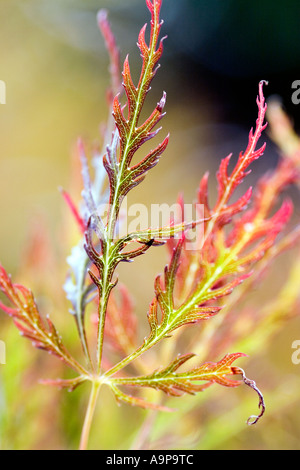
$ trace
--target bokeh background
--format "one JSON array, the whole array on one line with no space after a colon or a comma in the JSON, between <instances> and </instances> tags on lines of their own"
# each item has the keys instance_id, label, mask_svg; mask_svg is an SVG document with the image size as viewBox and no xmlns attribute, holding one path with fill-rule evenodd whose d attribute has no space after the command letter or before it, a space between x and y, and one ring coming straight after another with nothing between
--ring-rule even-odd
<instances>
[{"instance_id":1,"label":"bokeh background","mask_svg":"<svg viewBox=\"0 0 300 470\"><path fill-rule=\"evenodd\" d=\"M68 255L70 232L77 230L64 205L58 187L70 190L75 165L74 146L79 135L92 144L101 140L99 127L107 118L105 93L109 84L108 57L96 23L96 12L106 7L121 51L122 60L129 51L133 74L137 74L140 60L136 44L138 32L149 16L143 0L0 0L1 27L0 32L0 79L5 81L7 88L6 105L0 105L1 152L0 158L0 260L7 270L36 289L42 308L49 312L71 341L75 331L61 288L67 268L64 259ZM211 175L211 195L215 191L213 177L221 158L232 152L236 155L246 146L248 133L257 116L256 99L259 80L269 80L266 96L279 95L297 130L300 130L300 107L291 102L293 80L299 79L300 43L299 23L300 3L296 1L275 2L270 0L246 2L230 0L164 0L162 14L165 21L163 33L168 35L161 65L146 106L150 109L160 98L163 90L167 91L167 114L163 123L165 133L170 131L171 141L165 156L131 198L132 202L155 203L174 202L181 190L187 202L193 201L202 174L209 168ZM179 422L169 416L161 418L156 422L157 430L178 427L178 437L168 445L175 448L277 449L300 448L300 418L299 407L300 367L291 363L291 343L300 337L298 318L283 325L271 344L259 345L257 355L246 363L250 372L267 392L269 411L264 421L254 428L248 429L243 422L256 405L255 397L247 391L210 389L211 401L195 416L183 412ZM79 390L72 395L42 388L37 381L54 359L44 358L22 339L1 313L0 318L0 338L7 342L7 364L0 367L0 444L2 448L76 448L86 398ZM127 407L117 408L112 397L104 394L93 431L92 445L96 448L126 448L131 446L144 412ZM167 257L161 252L143 258L120 272L134 295L141 322L145 322L145 313L152 297L154 276L163 269ZM278 151L266 133L267 149L263 158L256 162L247 183L252 185L262 173L276 165ZM257 298L271 297L287 271L291 260L287 254L272 273L272 281L257 290ZM299 193L292 189L291 194L295 202L295 217L299 216ZM39 253L34 252L37 233L45 244ZM189 407L193 398L187 398L185 404Z\"/></svg>"}]
</instances>

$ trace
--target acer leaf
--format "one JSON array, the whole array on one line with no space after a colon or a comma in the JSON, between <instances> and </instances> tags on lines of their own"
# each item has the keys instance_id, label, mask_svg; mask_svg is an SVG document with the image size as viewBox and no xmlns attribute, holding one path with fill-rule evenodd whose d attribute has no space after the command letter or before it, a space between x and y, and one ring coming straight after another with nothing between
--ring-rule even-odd
<instances>
[{"instance_id":1,"label":"acer leaf","mask_svg":"<svg viewBox=\"0 0 300 470\"><path fill-rule=\"evenodd\" d=\"M110 60L110 66L111 86L109 92L110 103L112 101L114 96L119 92L121 88L120 73L120 52L116 42L116 40L111 28L111 26L108 20L108 14L106 10L103 9L98 12L97 19L99 28L105 41L106 47L109 54Z\"/></svg>"},{"instance_id":2,"label":"acer leaf","mask_svg":"<svg viewBox=\"0 0 300 470\"><path fill-rule=\"evenodd\" d=\"M131 166L132 159L137 150L147 141L156 136L159 130L152 131L162 118L166 99L165 93L150 116L140 125L139 120L146 97L150 89L150 85L158 67L158 63L163 51L163 37L159 42L159 36L162 23L160 19L161 0L154 0L153 5L150 1L146 3L151 14L151 28L149 45L146 44L145 36L146 24L142 29L139 35L138 46L141 52L142 62L142 68L138 84L134 85L131 75L128 56L125 60L123 70L123 85L127 99L127 116L124 115L124 109L119 100L119 94L113 100L113 115L118 133L113 134L118 138L118 148L104 156L103 162L109 178L110 186L110 213L109 236L112 237L115 223L118 216L121 202L128 192L140 183L145 178L145 173L155 166L168 143L168 137L145 157L135 165Z\"/></svg>"},{"instance_id":3,"label":"acer leaf","mask_svg":"<svg viewBox=\"0 0 300 470\"><path fill-rule=\"evenodd\" d=\"M145 387L150 387L164 392L173 396L179 396L185 393L193 394L203 390L214 383L229 387L235 387L240 385L243 381L229 379L227 376L240 374L237 368L232 367L233 362L239 358L246 355L238 352L234 354L227 354L223 359L216 363L210 362L205 363L200 366L185 372L178 373L177 370L188 361L196 355L188 354L180 356L167 367L157 371L150 375L132 378L117 378L111 379L116 384L121 385Z\"/></svg>"},{"instance_id":4,"label":"acer leaf","mask_svg":"<svg viewBox=\"0 0 300 470\"><path fill-rule=\"evenodd\" d=\"M86 307L94 297L95 286L90 280L88 274L88 269L91 263L89 258L84 248L84 238L81 238L79 242L72 248L71 253L67 259L70 270L65 281L64 288L67 298L71 303L72 307L69 312L74 316L80 337L83 350L91 368L93 368L86 336L85 325L85 315ZM80 229L82 236L85 235L90 219L96 220L103 231L103 224L97 212L97 206L104 204L107 199L104 189L105 183L105 171L102 166L95 164L95 176L93 182L90 175L87 158L83 143L80 138L77 143L78 155L80 157L83 183L82 200L78 210L67 192L62 189L62 193Z\"/></svg>"},{"instance_id":5,"label":"acer leaf","mask_svg":"<svg viewBox=\"0 0 300 470\"><path fill-rule=\"evenodd\" d=\"M166 267L163 276L159 275L155 281L155 296L150 305L148 313L148 320L150 327L150 334L136 351L106 372L105 376L110 377L143 354L163 339L168 337L176 328L208 319L221 311L220 300L229 295L251 275L253 265L263 258L272 247L278 235L286 225L291 215L292 206L287 200L276 213L270 218L271 202L258 210L252 207L245 214L245 220L241 215L241 211L245 211L251 201L253 192L251 187L237 202L230 205L229 201L234 191L247 174L249 165L263 154L264 146L257 151L256 147L261 134L265 127L264 120L266 108L263 92L263 81L259 84L258 115L255 132L250 131L248 145L245 152L241 152L237 164L229 176L228 171L229 158L222 161L217 177L219 188L219 198L214 208L210 209L208 199L208 173L200 182L198 203L204 204L204 226L199 228L204 231L200 245L191 250L187 248L185 237L181 235L179 242L168 242L168 246L172 247L170 261ZM233 229L227 233L223 228L233 222ZM237 232L239 226L241 232L235 237L231 236ZM178 226L175 220L170 226ZM184 206L182 197L180 206ZM243 223L239 223L243 218Z\"/></svg>"},{"instance_id":6,"label":"acer leaf","mask_svg":"<svg viewBox=\"0 0 300 470\"><path fill-rule=\"evenodd\" d=\"M77 208L73 202L71 197L66 191L62 190L62 194L75 218L75 219L83 236L87 228L89 220L93 217L94 226L97 223L103 233L104 227L103 223L98 212L98 207L105 205L108 201L109 195L105 188L107 183L107 176L103 166L101 156L106 150L108 140L112 131L112 116L111 118L113 96L121 90L119 51L105 10L101 10L98 15L98 25L104 38L105 42L110 58L110 66L111 84L108 93L109 115L103 138L104 142L103 149L99 154L96 150L93 156L92 162L94 169L94 175L91 179L88 160L82 139L78 139L77 146L78 154L81 164L81 170L83 183L82 200ZM90 266L91 262L84 248L84 237L72 249L71 253L67 259L70 269L64 287L68 299L71 303L72 307L69 312L74 316L80 337L83 349L91 369L93 367L86 336L85 325L85 313L87 305L92 301L95 295L95 286L91 281L88 275L88 270Z\"/></svg>"},{"instance_id":7,"label":"acer leaf","mask_svg":"<svg viewBox=\"0 0 300 470\"><path fill-rule=\"evenodd\" d=\"M14 307L8 307L1 303L0 308L13 318L15 324L20 331L21 335L31 340L32 344L37 348L42 349L57 357L74 370L85 375L86 371L69 353L64 346L60 337L52 321L47 317L45 322L42 318L39 312L33 296L32 292L23 286L18 284L13 284L10 278L2 266L0 264L0 289Z\"/></svg>"},{"instance_id":8,"label":"acer leaf","mask_svg":"<svg viewBox=\"0 0 300 470\"><path fill-rule=\"evenodd\" d=\"M148 317L151 330L151 334L147 341L151 341L155 338L156 342L164 336L166 336L178 327L191 323L197 322L201 320L206 320L220 311L220 307L202 307L195 302L187 308L183 305L177 309L174 304L174 296L173 296L177 270L179 267L179 261L182 248L184 241L184 237L182 237L175 248L169 265L165 267L164 278L164 283L162 287L161 276L157 276L155 283L155 291L156 295L150 306ZM161 313L161 321L158 320L158 306L160 307Z\"/></svg>"},{"instance_id":9,"label":"acer leaf","mask_svg":"<svg viewBox=\"0 0 300 470\"><path fill-rule=\"evenodd\" d=\"M119 93L113 100L113 116L115 123L115 128L112 133L111 144L106 147L106 152L103 158L103 164L109 178L109 204L107 218L104 223L96 211L90 215L87 225L85 249L89 258L97 270L97 275L93 270L89 270L90 277L98 289L99 293L97 362L99 373L101 367L104 331L107 306L111 291L118 281L112 279L118 263L131 261L136 257L146 252L154 244L154 239L149 239L138 249L124 252L128 239L115 240L115 230L118 222L121 203L127 193L141 182L148 171L155 166L168 143L168 136L153 150L148 153L139 163L132 165L132 160L137 150L147 141L156 136L159 129L154 130L163 116L163 110L166 100L165 93L148 119L140 123L140 115L153 78L156 72L163 49L162 45L163 39L159 40L159 36L162 23L160 19L161 0L154 0L153 3L147 0L147 6L151 14L151 28L149 46L145 39L145 25L139 34L138 45L141 52L142 66L139 82L135 87L131 75L128 56L125 60L123 70L123 85L127 100L127 116L125 116L125 107L121 105ZM97 236L99 243L95 245L93 241L93 232Z\"/></svg>"},{"instance_id":10,"label":"acer leaf","mask_svg":"<svg viewBox=\"0 0 300 470\"><path fill-rule=\"evenodd\" d=\"M232 157L232 153L221 161L217 174L218 188L218 198L214 208L210 210L208 199L208 173L205 174L200 184L198 195L200 204L204 204L206 215L213 217L206 230L206 239L211 233L216 225L223 225L229 222L232 216L237 213L242 211L248 204L252 193L252 188L249 188L245 194L235 203L229 204L230 199L236 189L250 172L249 167L252 163L263 155L265 148L265 144L257 150L257 145L263 131L267 125L264 120L267 107L263 93L263 85L268 83L262 80L259 84L259 93L257 98L258 114L255 131L251 129L249 135L248 144L246 150L240 154L232 172L228 175L228 169L229 163Z\"/></svg>"},{"instance_id":11,"label":"acer leaf","mask_svg":"<svg viewBox=\"0 0 300 470\"><path fill-rule=\"evenodd\" d=\"M195 356L194 354L189 354L178 356L167 368L162 368L147 376L118 378L110 379L112 387L116 393L116 386L146 387L161 391L172 397L179 397L185 393L193 395L204 390L215 383L227 387L236 387L244 383L256 392L259 398L260 415L253 415L248 418L247 424L251 425L256 424L263 415L265 411L265 404L263 396L253 380L249 380L242 369L232 365L237 359L246 355L242 353L234 353L232 354L227 354L218 362L207 362L200 365L200 366L184 372L177 372L177 370ZM133 404L128 396L126 402L139 406L144 407L143 402L141 404L137 401ZM242 380L234 380L228 377L237 375L242 375ZM152 407L148 403L147 407ZM156 408L156 404L152 405Z\"/></svg>"},{"instance_id":12,"label":"acer leaf","mask_svg":"<svg viewBox=\"0 0 300 470\"><path fill-rule=\"evenodd\" d=\"M244 153L242 151L230 176L228 173L228 166L232 155L230 155L226 158L222 160L217 176L219 188L219 194L217 203L214 211L221 214L228 210L225 206L236 188L243 180L249 172L248 168L252 162L256 160L262 156L265 149L266 143L261 148L257 149L257 145L263 131L268 124L264 124L264 120L267 107L265 103L265 99L263 93L263 85L268 83L265 81L261 81L259 85L259 94L257 98L257 105L259 110L255 132L251 128L249 135L248 145Z\"/></svg>"}]
</instances>

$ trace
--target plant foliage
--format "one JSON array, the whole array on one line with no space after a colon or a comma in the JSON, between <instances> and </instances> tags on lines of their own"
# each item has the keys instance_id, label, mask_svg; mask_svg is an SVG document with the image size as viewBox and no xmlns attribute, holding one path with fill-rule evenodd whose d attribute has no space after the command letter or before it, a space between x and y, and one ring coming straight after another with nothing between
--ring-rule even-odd
<instances>
[{"instance_id":1,"label":"plant foliage","mask_svg":"<svg viewBox=\"0 0 300 470\"><path fill-rule=\"evenodd\" d=\"M2 310L12 317L21 334L31 340L34 346L45 350L59 358L77 374L73 379L43 380L47 383L72 390L82 383L91 382L93 387L82 435L81 448L86 448L93 412L101 384L110 387L117 400L141 407L169 411L170 408L123 391L123 387L141 390L145 387L161 391L172 397L201 392L213 384L233 388L245 383L258 393L260 414L250 419L249 424L255 424L265 411L264 400L255 383L247 378L244 371L234 363L246 354L239 352L225 353L230 333L232 322L226 322L224 299L236 292L245 284L244 291L274 257L294 244L299 239L299 228L280 238L292 215L294 205L286 198L279 208L275 207L279 196L288 185L296 182L300 172L294 159L281 160L277 168L259 180L256 188L250 187L240 195L252 163L263 156L265 145L260 146L259 141L267 125L265 121L266 107L263 88L267 82L260 81L257 100L258 114L255 128L250 131L246 149L240 153L231 171L228 167L234 156L230 155L221 161L216 177L217 199L212 208L210 201L208 172L200 181L196 202L204 208L203 217L191 222L171 220L167 226L142 230L117 236L122 203L129 192L142 183L149 171L156 166L167 147L169 139L168 135L142 158L133 164L137 151L143 149L145 143L156 138L161 128L157 127L164 115L166 92L145 121L141 117L145 101L158 68L163 51L164 38L160 39L162 24L160 17L162 0L146 0L151 19L149 43L146 39L146 24L140 31L138 42L142 63L139 79L136 85L130 71L129 56L124 59L121 84L119 70L119 52L105 12L101 11L97 18L110 55L112 83L107 97L110 111L103 149L93 156L94 173L92 178L84 142L78 140L78 150L82 167L83 189L81 202L77 207L68 193L62 189L63 196L77 222L81 238L67 259L70 269L64 286L78 330L85 359L83 366L69 353L50 318L42 319L32 293L27 288L13 283L1 265L0 270L0 287L12 306L1 304ZM149 333L140 346L138 342L137 322L131 297L125 286L117 283L116 269L120 262L131 262L137 257L165 243L171 255L163 274L157 276L154 283L154 295L148 310ZM176 343L177 336L183 328L204 321L206 325L215 316L220 317L220 340L206 351L223 358L214 362L206 361L189 369L189 362L197 358L191 351L179 356L159 368L150 369L141 356L163 340ZM91 317L97 328L97 346L95 354L90 351L90 343L86 330L86 310L89 305L98 311ZM112 364L103 352L104 337L120 361ZM191 249L186 233L192 229L199 232L198 242ZM143 373L131 376L126 367L133 364ZM107 204L107 212L104 216L99 209L103 204ZM180 197L179 204L184 208L184 202Z\"/></svg>"}]
</instances>

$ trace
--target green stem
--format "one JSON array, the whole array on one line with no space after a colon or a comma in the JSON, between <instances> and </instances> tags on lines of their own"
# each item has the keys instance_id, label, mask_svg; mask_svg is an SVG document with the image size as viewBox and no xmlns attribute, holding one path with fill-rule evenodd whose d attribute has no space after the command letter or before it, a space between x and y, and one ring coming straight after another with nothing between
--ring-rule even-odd
<instances>
[{"instance_id":1,"label":"green stem","mask_svg":"<svg viewBox=\"0 0 300 470\"><path fill-rule=\"evenodd\" d=\"M97 355L97 365L98 363L97 372L99 376L101 372L102 355L103 351L104 332L106 313L109 295L110 290L109 289L109 285L111 280L111 276L109 276L108 271L109 259L107 253L103 255L103 259L105 268L104 267L102 290L101 297L99 301L99 319L98 332ZM108 241L107 246L110 245ZM107 251L110 249L108 247Z\"/></svg>"},{"instance_id":2,"label":"green stem","mask_svg":"<svg viewBox=\"0 0 300 470\"><path fill-rule=\"evenodd\" d=\"M84 325L84 319L82 316L79 320L79 317L76 317L75 319L82 348L88 365L89 369L93 371L94 369L89 350L87 340L86 333Z\"/></svg>"},{"instance_id":3,"label":"green stem","mask_svg":"<svg viewBox=\"0 0 300 470\"><path fill-rule=\"evenodd\" d=\"M80 441L80 445L79 450L87 450L89 437L93 418L97 402L98 395L100 387L100 383L95 381L93 383L91 392L87 409L86 413L83 427Z\"/></svg>"},{"instance_id":4,"label":"green stem","mask_svg":"<svg viewBox=\"0 0 300 470\"><path fill-rule=\"evenodd\" d=\"M149 348L146 343L145 343L133 353L125 358L104 374L105 378L115 374L118 371L122 369L127 365L133 361L145 352L151 347L153 346L153 342Z\"/></svg>"},{"instance_id":5,"label":"green stem","mask_svg":"<svg viewBox=\"0 0 300 470\"><path fill-rule=\"evenodd\" d=\"M98 334L97 355L98 366L97 371L98 375L100 375L101 371L102 358L103 350L104 335L105 319L106 316L107 302L105 294L100 300L99 309L99 321Z\"/></svg>"}]
</instances>

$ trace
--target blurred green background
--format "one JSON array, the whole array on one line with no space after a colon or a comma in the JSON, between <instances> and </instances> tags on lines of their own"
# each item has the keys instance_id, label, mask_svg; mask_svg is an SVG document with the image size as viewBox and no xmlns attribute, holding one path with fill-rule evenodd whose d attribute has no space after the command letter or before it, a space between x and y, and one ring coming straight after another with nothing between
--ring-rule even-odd
<instances>
[{"instance_id":1,"label":"blurred green background","mask_svg":"<svg viewBox=\"0 0 300 470\"><path fill-rule=\"evenodd\" d=\"M137 76L140 59L136 44L138 32L149 17L144 0L0 0L1 27L0 32L0 79L5 81L7 89L6 104L0 106L1 149L0 154L0 261L12 274L21 276L32 225L37 224L51 242L53 253L41 264L39 274L31 273L31 280L38 291L41 303L72 341L74 326L67 312L68 305L57 299L63 296L61 287L67 267L64 261L69 252L66 240L66 226L76 234L76 228L68 214L57 187L71 188L75 142L79 135L89 142L101 141L99 127L107 116L105 93L109 84L108 57L96 23L96 13L101 8L106 8L121 51L122 60L129 51L133 75ZM131 198L131 202L158 203L175 201L180 190L188 203L194 199L201 176L208 168L211 172L211 192L214 197L214 175L221 158L232 152L236 155L245 147L250 126L254 125L257 113L255 100L260 79L270 80L265 96L279 95L295 123L296 129L300 130L300 109L291 102L291 83L299 77L300 43L299 23L300 3L296 1L274 2L270 0L246 2L226 0L164 0L162 14L165 21L162 34L168 34L161 66L145 108L150 110L166 89L168 98L162 133L171 133L171 141L165 156ZM300 338L299 321L294 319L282 328L272 344L259 345L259 354L250 365L251 374L266 387L270 402L267 418L256 428L248 429L243 423L256 404L255 397L244 390L208 390L212 397L209 406L200 408L198 421L187 411L178 431L179 436L170 446L181 448L198 445L202 448L295 448L299 449L300 425L299 400L300 367L291 363L291 342ZM79 390L72 395L41 387L36 381L54 359L42 358L43 353L34 351L0 315L0 339L7 341L7 364L0 367L0 424L2 448L71 448L76 446L86 398ZM103 398L109 406L100 405L91 444L99 448L120 448L131 445L138 424L144 419L144 412L124 406L120 411L109 394ZM120 272L133 292L142 323L153 293L153 278L162 269L166 260L161 252L143 258ZM256 163L246 184L252 184L267 168L274 167L279 153L266 135L268 145L264 157ZM286 255L272 275L273 280L263 292L258 287L257 298L273 294L275 285L279 284L291 260ZM159 417L158 427L172 426L173 417ZM296 206L295 212L299 217L299 193L292 191ZM187 407L193 398L188 397L185 402ZM73 325L69 331L66 322ZM28 372L31 363L36 365ZM60 269L54 272L57 263Z\"/></svg>"}]
</instances>

